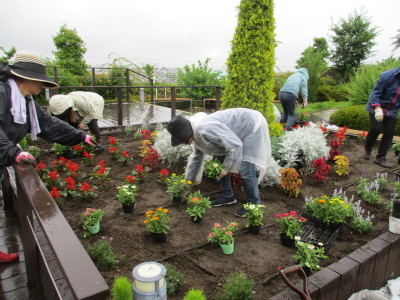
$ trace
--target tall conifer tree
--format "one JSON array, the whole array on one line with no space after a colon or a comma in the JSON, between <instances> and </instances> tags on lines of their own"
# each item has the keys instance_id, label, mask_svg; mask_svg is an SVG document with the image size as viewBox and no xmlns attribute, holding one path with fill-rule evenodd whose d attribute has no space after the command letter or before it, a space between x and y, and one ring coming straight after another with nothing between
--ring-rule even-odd
<instances>
[{"instance_id":1,"label":"tall conifer tree","mask_svg":"<svg viewBox=\"0 0 400 300\"><path fill-rule=\"evenodd\" d=\"M275 122L275 117L272 104L275 95L273 92L274 81L275 47L274 28L275 28L273 0L241 0L239 7L239 12L237 25L232 42L232 48L227 62L228 72L226 87L223 94L222 103L222 108L244 107L260 111L266 118L270 125Z\"/></svg>"}]
</instances>

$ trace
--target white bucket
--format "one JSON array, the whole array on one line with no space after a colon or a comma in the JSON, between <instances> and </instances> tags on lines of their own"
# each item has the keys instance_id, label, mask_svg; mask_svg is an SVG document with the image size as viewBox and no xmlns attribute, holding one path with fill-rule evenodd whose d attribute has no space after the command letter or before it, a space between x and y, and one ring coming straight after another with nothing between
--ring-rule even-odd
<instances>
[{"instance_id":1,"label":"white bucket","mask_svg":"<svg viewBox=\"0 0 400 300\"><path fill-rule=\"evenodd\" d=\"M400 220L399 218L395 218L391 216L389 218L389 231L395 234L400 234Z\"/></svg>"}]
</instances>

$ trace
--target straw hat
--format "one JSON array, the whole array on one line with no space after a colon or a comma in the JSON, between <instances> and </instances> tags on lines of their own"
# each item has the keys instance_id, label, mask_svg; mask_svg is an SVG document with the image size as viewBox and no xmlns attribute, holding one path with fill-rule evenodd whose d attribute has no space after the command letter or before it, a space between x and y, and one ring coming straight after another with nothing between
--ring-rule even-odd
<instances>
[{"instance_id":1,"label":"straw hat","mask_svg":"<svg viewBox=\"0 0 400 300\"><path fill-rule=\"evenodd\" d=\"M9 66L11 74L26 79L43 82L46 88L57 88L58 84L51 79L46 75L46 68L43 59L36 55L32 54L17 54L15 58L13 63Z\"/></svg>"}]
</instances>

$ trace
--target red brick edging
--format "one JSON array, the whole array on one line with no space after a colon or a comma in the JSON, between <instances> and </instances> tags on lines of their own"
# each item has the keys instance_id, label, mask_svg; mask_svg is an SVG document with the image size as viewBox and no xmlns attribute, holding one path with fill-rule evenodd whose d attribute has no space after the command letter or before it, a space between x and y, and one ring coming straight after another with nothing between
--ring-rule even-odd
<instances>
[{"instance_id":1,"label":"red brick edging","mask_svg":"<svg viewBox=\"0 0 400 300\"><path fill-rule=\"evenodd\" d=\"M388 280L396 278L400 276L400 235L387 231L378 237L370 241L366 244L338 261L312 275L308 278L309 288L312 299L324 300L343 299L347 299L354 293L365 289L374 290L379 289L385 285ZM293 299L301 299L294 291L288 289L270 298L272 300ZM302 289L302 281L297 286Z\"/></svg>"}]
</instances>

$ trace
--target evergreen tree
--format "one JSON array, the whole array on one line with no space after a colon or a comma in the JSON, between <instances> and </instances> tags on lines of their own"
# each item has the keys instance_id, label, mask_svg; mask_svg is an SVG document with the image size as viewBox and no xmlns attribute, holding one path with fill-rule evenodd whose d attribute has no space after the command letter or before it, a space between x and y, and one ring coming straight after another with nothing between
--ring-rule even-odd
<instances>
[{"instance_id":1,"label":"evergreen tree","mask_svg":"<svg viewBox=\"0 0 400 300\"><path fill-rule=\"evenodd\" d=\"M394 48L393 51L394 51L400 48L400 29L396 31L398 32L392 39L394 40L392 44L393 46L394 44Z\"/></svg>"},{"instance_id":2,"label":"evergreen tree","mask_svg":"<svg viewBox=\"0 0 400 300\"><path fill-rule=\"evenodd\" d=\"M270 127L275 121L272 102L275 96L273 92L274 83L275 45L274 30L275 26L274 17L273 0L241 0L239 8L238 22L232 42L232 49L227 62L228 70L228 74L225 88L222 99L222 108L243 107L258 110L266 117Z\"/></svg>"},{"instance_id":3,"label":"evergreen tree","mask_svg":"<svg viewBox=\"0 0 400 300\"><path fill-rule=\"evenodd\" d=\"M363 12L359 13L355 12L349 16L347 20L341 18L338 24L333 24L331 29L334 33L332 37L332 41L334 45L332 52L331 60L334 64L334 68L341 82L346 82L353 74L356 68L360 66L362 61L368 58L372 53L372 47L376 44L374 40L377 35L377 27L373 27L371 21Z\"/></svg>"},{"instance_id":4,"label":"evergreen tree","mask_svg":"<svg viewBox=\"0 0 400 300\"><path fill-rule=\"evenodd\" d=\"M58 33L53 37L53 41L57 50L52 53L55 55L55 62L58 66L63 67L75 67L68 70L69 73L82 76L88 73L86 69L88 66L84 59L84 55L87 50L85 47L84 41L78 36L76 29L68 29L66 25L62 25Z\"/></svg>"},{"instance_id":5,"label":"evergreen tree","mask_svg":"<svg viewBox=\"0 0 400 300\"><path fill-rule=\"evenodd\" d=\"M325 38L314 38L313 47L309 47L305 49L302 53L300 58L296 61L297 65L296 68L300 68L305 67L308 71L309 76L308 85L308 97L310 102L317 101L317 91L321 81L321 78L325 73L328 69L328 64L326 60L329 56L328 46Z\"/></svg>"}]
</instances>

